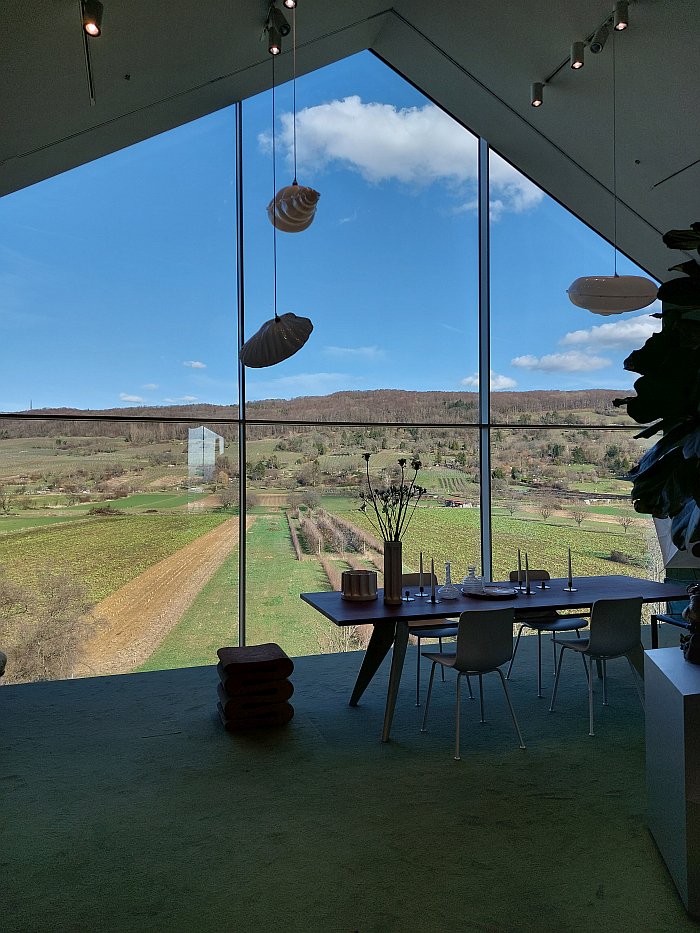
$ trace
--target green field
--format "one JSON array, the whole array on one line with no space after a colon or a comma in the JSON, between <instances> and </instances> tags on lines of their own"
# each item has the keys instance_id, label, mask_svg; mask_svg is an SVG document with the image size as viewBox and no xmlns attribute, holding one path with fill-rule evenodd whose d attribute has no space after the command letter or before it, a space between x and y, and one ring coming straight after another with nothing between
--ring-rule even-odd
<instances>
[{"instance_id":1,"label":"green field","mask_svg":"<svg viewBox=\"0 0 700 933\"><path fill-rule=\"evenodd\" d=\"M193 515L159 514L98 517L79 522L56 524L51 527L5 535L0 538L0 564L15 582L30 585L44 574L64 572L85 584L90 598L97 602L142 573L148 568L212 529L229 517L223 514L199 514Z\"/></svg>"},{"instance_id":2,"label":"green field","mask_svg":"<svg viewBox=\"0 0 700 933\"><path fill-rule=\"evenodd\" d=\"M31 511L27 513L0 517L0 534L14 532L38 527L54 525L59 523L80 521L81 516L75 514L43 515L33 515Z\"/></svg>"},{"instance_id":3,"label":"green field","mask_svg":"<svg viewBox=\"0 0 700 933\"><path fill-rule=\"evenodd\" d=\"M137 493L124 498L109 500L113 507L122 510L144 510L148 509L167 510L186 508L188 504L206 497L207 493L186 492L182 493Z\"/></svg>"}]
</instances>

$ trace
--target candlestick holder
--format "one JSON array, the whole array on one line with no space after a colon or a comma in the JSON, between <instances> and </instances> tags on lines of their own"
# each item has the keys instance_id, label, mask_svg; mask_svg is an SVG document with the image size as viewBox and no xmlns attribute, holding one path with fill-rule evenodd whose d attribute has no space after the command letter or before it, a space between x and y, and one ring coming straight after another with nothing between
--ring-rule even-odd
<instances>
[{"instance_id":1,"label":"candlestick holder","mask_svg":"<svg viewBox=\"0 0 700 933\"><path fill-rule=\"evenodd\" d=\"M419 591L414 594L414 598L429 598L430 594L426 592L425 592L423 587L419 587Z\"/></svg>"},{"instance_id":2,"label":"candlestick holder","mask_svg":"<svg viewBox=\"0 0 700 933\"><path fill-rule=\"evenodd\" d=\"M574 581L569 581L569 585L562 590L565 592L577 592L577 588L572 587L572 582Z\"/></svg>"},{"instance_id":3,"label":"candlestick holder","mask_svg":"<svg viewBox=\"0 0 700 933\"><path fill-rule=\"evenodd\" d=\"M409 590L406 590L404 595L402 601L407 602L414 601L414 597L411 596Z\"/></svg>"}]
</instances>

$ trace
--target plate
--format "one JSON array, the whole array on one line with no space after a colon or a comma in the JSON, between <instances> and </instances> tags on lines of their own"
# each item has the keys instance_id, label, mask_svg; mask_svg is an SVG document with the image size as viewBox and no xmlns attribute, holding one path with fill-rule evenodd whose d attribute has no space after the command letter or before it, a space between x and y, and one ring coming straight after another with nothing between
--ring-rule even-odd
<instances>
[{"instance_id":1,"label":"plate","mask_svg":"<svg viewBox=\"0 0 700 933\"><path fill-rule=\"evenodd\" d=\"M518 594L514 588L507 587L485 586L482 591L470 591L465 594L470 597L480 599L499 599L506 600L515 598Z\"/></svg>"}]
</instances>

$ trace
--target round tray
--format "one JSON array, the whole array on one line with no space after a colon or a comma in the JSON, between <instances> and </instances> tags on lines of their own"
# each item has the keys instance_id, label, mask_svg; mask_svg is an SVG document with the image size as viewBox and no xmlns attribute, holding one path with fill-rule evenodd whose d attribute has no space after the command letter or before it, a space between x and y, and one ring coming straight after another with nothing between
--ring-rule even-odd
<instances>
[{"instance_id":1,"label":"round tray","mask_svg":"<svg viewBox=\"0 0 700 933\"><path fill-rule=\"evenodd\" d=\"M514 588L500 587L490 587L486 586L483 591L470 591L464 594L472 598L482 599L511 600L517 596L517 592Z\"/></svg>"}]
</instances>

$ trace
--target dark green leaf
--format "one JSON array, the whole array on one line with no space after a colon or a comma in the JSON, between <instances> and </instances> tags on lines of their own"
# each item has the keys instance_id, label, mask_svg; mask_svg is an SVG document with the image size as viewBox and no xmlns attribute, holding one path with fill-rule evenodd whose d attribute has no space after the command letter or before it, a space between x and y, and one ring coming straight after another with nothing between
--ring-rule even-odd
<instances>
[{"instance_id":1,"label":"dark green leaf","mask_svg":"<svg viewBox=\"0 0 700 933\"><path fill-rule=\"evenodd\" d=\"M694 228L684 230L676 229L668 231L663 237L663 241L666 246L672 249L691 250L700 248L700 232L693 229L698 225L693 225Z\"/></svg>"},{"instance_id":2,"label":"dark green leaf","mask_svg":"<svg viewBox=\"0 0 700 933\"><path fill-rule=\"evenodd\" d=\"M662 284L659 289L657 297L661 301L687 308L700 308L700 280L694 277L692 278L682 278L674 279Z\"/></svg>"},{"instance_id":3,"label":"dark green leaf","mask_svg":"<svg viewBox=\"0 0 700 933\"><path fill-rule=\"evenodd\" d=\"M691 260L669 267L669 271L678 271L692 277L700 276L700 264L695 260Z\"/></svg>"}]
</instances>

